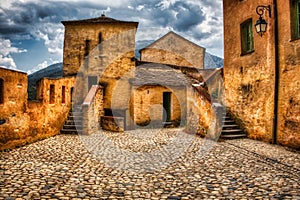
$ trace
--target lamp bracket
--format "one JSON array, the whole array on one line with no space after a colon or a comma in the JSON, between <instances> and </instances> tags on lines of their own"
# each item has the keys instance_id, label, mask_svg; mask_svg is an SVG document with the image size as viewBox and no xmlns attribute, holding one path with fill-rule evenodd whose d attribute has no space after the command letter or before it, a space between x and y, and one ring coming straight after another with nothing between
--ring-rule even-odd
<instances>
[{"instance_id":1,"label":"lamp bracket","mask_svg":"<svg viewBox=\"0 0 300 200\"><path fill-rule=\"evenodd\" d=\"M269 17L271 17L271 6L269 5L264 6L266 5L260 5L256 7L256 11L259 16L261 17L264 13L266 11L268 11Z\"/></svg>"}]
</instances>

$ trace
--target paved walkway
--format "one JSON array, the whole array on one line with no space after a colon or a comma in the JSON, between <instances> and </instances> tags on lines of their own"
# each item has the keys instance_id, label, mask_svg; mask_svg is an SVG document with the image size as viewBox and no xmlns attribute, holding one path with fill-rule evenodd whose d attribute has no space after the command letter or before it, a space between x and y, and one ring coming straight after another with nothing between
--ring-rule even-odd
<instances>
[{"instance_id":1,"label":"paved walkway","mask_svg":"<svg viewBox=\"0 0 300 200\"><path fill-rule=\"evenodd\" d=\"M60 135L8 152L0 152L0 199L135 199L271 199L300 199L300 159L299 152L294 152L282 147L248 139L232 140L217 143L209 141L183 133L178 129L166 129L162 130L142 130L123 133L116 133L102 132L91 136L65 135Z\"/></svg>"}]
</instances>

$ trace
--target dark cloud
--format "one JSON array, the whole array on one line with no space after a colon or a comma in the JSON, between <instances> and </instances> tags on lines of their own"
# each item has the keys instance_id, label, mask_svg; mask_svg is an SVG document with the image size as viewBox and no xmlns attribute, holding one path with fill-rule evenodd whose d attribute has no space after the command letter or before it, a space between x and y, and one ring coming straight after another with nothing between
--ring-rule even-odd
<instances>
[{"instance_id":1,"label":"dark cloud","mask_svg":"<svg viewBox=\"0 0 300 200\"><path fill-rule=\"evenodd\" d=\"M64 20L74 19L86 16L87 14L83 15L81 12L82 7L80 7L80 3L79 5L66 2L55 2L41 1L39 2L24 3L18 2L14 2L10 9L2 9L2 13L0 16L0 34L5 36L11 34L16 34L25 33L29 34L33 27L39 26L39 24L48 23L59 23Z\"/></svg>"},{"instance_id":2,"label":"dark cloud","mask_svg":"<svg viewBox=\"0 0 300 200\"><path fill-rule=\"evenodd\" d=\"M174 29L178 31L184 31L188 30L197 25L202 23L205 19L205 16L203 12L199 6L194 5L185 3L180 1L181 2L176 2L172 7L172 9L177 11L178 13L176 16L176 20L174 23Z\"/></svg>"},{"instance_id":3,"label":"dark cloud","mask_svg":"<svg viewBox=\"0 0 300 200\"><path fill-rule=\"evenodd\" d=\"M62 55L63 35L64 27L60 22L65 20L82 19L97 17L101 15L103 10L106 10L106 16L122 20L139 22L139 28L147 38L137 38L140 39L153 40L160 36L162 32L165 33L170 30L174 30L180 34L186 35L194 41L210 41L210 38L217 37L219 42L222 29L222 0L191 0L187 1L177 0L172 1L164 0L118 0L91 1L76 0L71 1L63 0L58 1L48 0L34 0L22 2L16 0L12 0L11 7L2 7L0 2L0 38L10 39L12 43L16 43L30 39L43 41L49 52L58 52ZM214 47L219 46L222 50L222 44L217 44L213 43ZM141 44L137 42L137 47Z\"/></svg>"}]
</instances>

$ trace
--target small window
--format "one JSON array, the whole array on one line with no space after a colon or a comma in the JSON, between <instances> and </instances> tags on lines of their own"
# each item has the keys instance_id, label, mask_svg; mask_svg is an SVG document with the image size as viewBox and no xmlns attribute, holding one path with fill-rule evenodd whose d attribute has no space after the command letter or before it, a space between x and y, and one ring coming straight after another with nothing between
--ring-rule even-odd
<instances>
[{"instance_id":1,"label":"small window","mask_svg":"<svg viewBox=\"0 0 300 200\"><path fill-rule=\"evenodd\" d=\"M85 40L85 52L84 56L88 56L90 48L90 40L86 39L88 40Z\"/></svg>"},{"instance_id":2,"label":"small window","mask_svg":"<svg viewBox=\"0 0 300 200\"><path fill-rule=\"evenodd\" d=\"M250 53L254 51L253 37L252 24L252 19L249 19L247 20L241 24L240 28L241 34L241 47L242 51L241 53L242 55Z\"/></svg>"},{"instance_id":3,"label":"small window","mask_svg":"<svg viewBox=\"0 0 300 200\"><path fill-rule=\"evenodd\" d=\"M98 38L98 50L101 51L102 50L101 46L103 46L101 44L103 40L102 35L101 31L100 33L99 31Z\"/></svg>"},{"instance_id":4,"label":"small window","mask_svg":"<svg viewBox=\"0 0 300 200\"><path fill-rule=\"evenodd\" d=\"M102 34L103 33L99 32L98 37L98 43L99 45L102 41Z\"/></svg>"},{"instance_id":5,"label":"small window","mask_svg":"<svg viewBox=\"0 0 300 200\"><path fill-rule=\"evenodd\" d=\"M70 94L70 99L71 103L73 103L73 99L74 91L74 87L71 87Z\"/></svg>"},{"instance_id":6,"label":"small window","mask_svg":"<svg viewBox=\"0 0 300 200\"><path fill-rule=\"evenodd\" d=\"M50 87L50 97L49 102L50 104L54 104L55 102L55 85L51 84Z\"/></svg>"},{"instance_id":7,"label":"small window","mask_svg":"<svg viewBox=\"0 0 300 200\"><path fill-rule=\"evenodd\" d=\"M65 101L65 86L62 86L62 102L64 105Z\"/></svg>"},{"instance_id":8,"label":"small window","mask_svg":"<svg viewBox=\"0 0 300 200\"><path fill-rule=\"evenodd\" d=\"M291 32L291 37L293 39L291 40L300 38L300 0L291 0Z\"/></svg>"},{"instance_id":9,"label":"small window","mask_svg":"<svg viewBox=\"0 0 300 200\"><path fill-rule=\"evenodd\" d=\"M4 102L4 80L0 78L0 104L3 104Z\"/></svg>"}]
</instances>

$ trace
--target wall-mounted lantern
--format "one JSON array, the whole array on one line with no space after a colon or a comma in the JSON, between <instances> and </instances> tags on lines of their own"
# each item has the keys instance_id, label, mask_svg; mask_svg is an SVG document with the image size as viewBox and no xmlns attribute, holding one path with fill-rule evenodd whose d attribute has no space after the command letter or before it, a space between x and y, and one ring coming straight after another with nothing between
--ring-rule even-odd
<instances>
[{"instance_id":1,"label":"wall-mounted lantern","mask_svg":"<svg viewBox=\"0 0 300 200\"><path fill-rule=\"evenodd\" d=\"M258 7L257 5L256 11L259 16L259 18L256 22L255 26L257 34L258 33L262 38L262 35L266 32L267 26L267 22L262 18L262 14L263 15L265 10L267 10L269 14L269 17L271 17L271 6L269 5L265 6L259 5Z\"/></svg>"}]
</instances>

